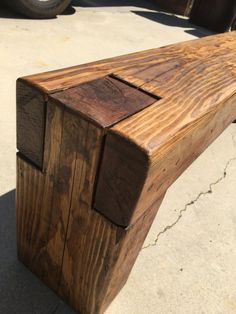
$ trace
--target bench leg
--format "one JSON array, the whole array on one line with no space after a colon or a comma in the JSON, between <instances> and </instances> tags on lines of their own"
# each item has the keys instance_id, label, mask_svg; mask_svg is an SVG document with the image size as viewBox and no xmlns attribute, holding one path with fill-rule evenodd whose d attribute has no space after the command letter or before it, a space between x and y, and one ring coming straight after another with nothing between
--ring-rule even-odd
<instances>
[{"instance_id":1,"label":"bench leg","mask_svg":"<svg viewBox=\"0 0 236 314\"><path fill-rule=\"evenodd\" d=\"M46 131L44 153L44 169L40 169L19 153L17 159L17 230L18 252L19 259L52 289L77 311L81 314L92 314L103 313L112 300L123 286L128 277L164 196L160 198L133 224L126 228L117 226L92 208L92 201L101 144L101 132L94 126L69 112L65 112L60 108L48 102L47 109Z\"/></svg>"},{"instance_id":2,"label":"bench leg","mask_svg":"<svg viewBox=\"0 0 236 314\"><path fill-rule=\"evenodd\" d=\"M60 230L56 231L53 237L41 244L38 240L36 234L40 237L44 236L40 230L47 229L39 214L35 205L35 201L30 205L27 200L27 196L37 194L38 185L26 185L27 180L33 182L37 176L38 171L18 156L18 190L24 189L21 193L21 199L18 199L18 258L52 289L61 296L64 301L81 314L92 314L103 313L108 306L125 284L144 241L162 200L158 200L134 225L126 229L114 225L101 215L95 211L74 207L70 214L67 235L61 239ZM64 243L64 249L62 254L59 250ZM35 229L37 224L40 229ZM23 177L19 174L23 172Z\"/></svg>"}]
</instances>

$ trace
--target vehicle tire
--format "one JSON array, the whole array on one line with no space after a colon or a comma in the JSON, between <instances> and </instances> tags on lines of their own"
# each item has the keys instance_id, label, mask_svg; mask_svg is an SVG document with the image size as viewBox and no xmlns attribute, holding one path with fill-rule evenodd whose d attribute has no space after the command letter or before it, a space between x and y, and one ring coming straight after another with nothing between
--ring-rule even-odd
<instances>
[{"instance_id":1,"label":"vehicle tire","mask_svg":"<svg viewBox=\"0 0 236 314\"><path fill-rule=\"evenodd\" d=\"M52 18L61 13L66 9L71 2L71 0L12 0L10 1L6 1L11 7L20 13L28 17L33 18L41 19L48 18Z\"/></svg>"},{"instance_id":2,"label":"vehicle tire","mask_svg":"<svg viewBox=\"0 0 236 314\"><path fill-rule=\"evenodd\" d=\"M236 16L231 26L231 31L236 31Z\"/></svg>"}]
</instances>

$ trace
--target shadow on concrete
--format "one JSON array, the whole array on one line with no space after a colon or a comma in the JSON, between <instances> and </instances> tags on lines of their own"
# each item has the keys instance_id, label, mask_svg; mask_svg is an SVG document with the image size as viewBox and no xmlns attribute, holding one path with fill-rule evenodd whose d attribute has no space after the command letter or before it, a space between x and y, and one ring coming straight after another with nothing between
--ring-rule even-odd
<instances>
[{"instance_id":1,"label":"shadow on concrete","mask_svg":"<svg viewBox=\"0 0 236 314\"><path fill-rule=\"evenodd\" d=\"M130 12L158 23L174 27L193 28L188 30L184 31L197 37L204 37L213 33L203 28L200 28L190 23L189 20L183 17L172 14L169 13L159 6L155 1L151 0L72 0L71 5L67 9L62 15L73 15L76 11L74 7L80 8L99 8L120 7L122 11L126 8ZM17 19L26 19L26 17L16 13L10 9L1 2L0 5L0 18ZM134 10L134 8L146 9L152 11Z\"/></svg>"},{"instance_id":2,"label":"shadow on concrete","mask_svg":"<svg viewBox=\"0 0 236 314\"><path fill-rule=\"evenodd\" d=\"M71 314L75 312L68 307L49 289L35 276L17 260L16 250L15 205L15 189L0 197L0 278L0 314L50 314L54 313L59 314Z\"/></svg>"},{"instance_id":3,"label":"shadow on concrete","mask_svg":"<svg viewBox=\"0 0 236 314\"><path fill-rule=\"evenodd\" d=\"M131 11L135 14L150 20L160 23L164 25L180 27L186 28L191 26L189 22L186 18L170 14L167 14L162 12L158 12L140 11Z\"/></svg>"},{"instance_id":4,"label":"shadow on concrete","mask_svg":"<svg viewBox=\"0 0 236 314\"><path fill-rule=\"evenodd\" d=\"M72 2L72 6L78 7L82 7L86 8L93 7L132 7L143 8L151 10L159 10L161 9L155 1L151 0L100 0L73 0Z\"/></svg>"},{"instance_id":5,"label":"shadow on concrete","mask_svg":"<svg viewBox=\"0 0 236 314\"><path fill-rule=\"evenodd\" d=\"M185 30L185 33L187 33L197 37L200 38L207 36L209 36L215 34L215 33L209 30L199 27L196 28ZM191 25L192 27L192 24Z\"/></svg>"},{"instance_id":6,"label":"shadow on concrete","mask_svg":"<svg viewBox=\"0 0 236 314\"><path fill-rule=\"evenodd\" d=\"M131 11L135 14L153 21L161 24L174 27L191 28L193 29L189 29L185 30L185 32L200 38L208 35L212 35L214 33L208 30L197 26L193 24L186 18L179 16L171 14L168 14L164 12L159 12L139 11Z\"/></svg>"},{"instance_id":7,"label":"shadow on concrete","mask_svg":"<svg viewBox=\"0 0 236 314\"><path fill-rule=\"evenodd\" d=\"M185 32L198 37L203 37L214 33L190 23L188 19L178 15L172 14L161 7L153 0L73 0L71 5L75 7L88 8L105 8L114 7L127 8L127 10L133 13L142 17L161 24L170 26L175 27L190 28L187 30ZM133 8L140 8L149 10L153 11L135 10Z\"/></svg>"}]
</instances>

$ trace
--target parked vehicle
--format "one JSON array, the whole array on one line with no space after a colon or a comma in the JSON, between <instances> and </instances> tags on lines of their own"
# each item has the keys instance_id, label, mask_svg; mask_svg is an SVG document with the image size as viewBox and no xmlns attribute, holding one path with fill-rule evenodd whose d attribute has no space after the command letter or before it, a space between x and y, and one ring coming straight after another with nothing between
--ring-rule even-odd
<instances>
[{"instance_id":1,"label":"parked vehicle","mask_svg":"<svg viewBox=\"0 0 236 314\"><path fill-rule=\"evenodd\" d=\"M231 26L231 30L234 31L235 30L236 32L236 15L235 18Z\"/></svg>"},{"instance_id":2,"label":"parked vehicle","mask_svg":"<svg viewBox=\"0 0 236 314\"><path fill-rule=\"evenodd\" d=\"M199 0L194 0L193 7L190 15L190 19L194 24L205 27L215 32L224 32L235 29L236 9L236 0L203 0L205 1Z\"/></svg>"},{"instance_id":3,"label":"parked vehicle","mask_svg":"<svg viewBox=\"0 0 236 314\"><path fill-rule=\"evenodd\" d=\"M44 18L52 18L61 13L68 7L71 2L71 0L12 0L8 1L6 0L6 4L10 6L15 10L20 13L31 18L43 19Z\"/></svg>"}]
</instances>

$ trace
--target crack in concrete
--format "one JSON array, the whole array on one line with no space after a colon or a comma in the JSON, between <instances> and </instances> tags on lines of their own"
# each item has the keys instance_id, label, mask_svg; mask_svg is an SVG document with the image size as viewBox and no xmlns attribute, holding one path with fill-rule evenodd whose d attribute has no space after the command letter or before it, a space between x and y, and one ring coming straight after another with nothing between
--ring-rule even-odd
<instances>
[{"instance_id":1,"label":"crack in concrete","mask_svg":"<svg viewBox=\"0 0 236 314\"><path fill-rule=\"evenodd\" d=\"M200 192L195 199L185 204L184 208L179 211L179 214L176 220L171 224L167 226L161 231L158 233L153 243L151 243L141 248L143 249L141 250L156 246L158 241L159 241L160 236L161 236L169 230L173 228L181 219L183 217L183 213L187 211L187 209L197 202L202 196L213 193L213 187L222 181L227 175L227 170L230 165L233 161L236 161L236 157L234 157L229 160L228 161L225 166L224 169L222 176L215 181L211 183L210 183L209 187L207 191ZM233 144L236 148L236 136L231 135L233 136L232 137Z\"/></svg>"}]
</instances>

